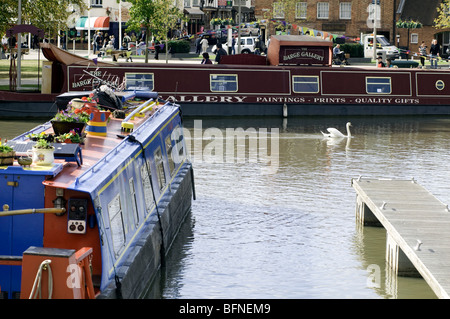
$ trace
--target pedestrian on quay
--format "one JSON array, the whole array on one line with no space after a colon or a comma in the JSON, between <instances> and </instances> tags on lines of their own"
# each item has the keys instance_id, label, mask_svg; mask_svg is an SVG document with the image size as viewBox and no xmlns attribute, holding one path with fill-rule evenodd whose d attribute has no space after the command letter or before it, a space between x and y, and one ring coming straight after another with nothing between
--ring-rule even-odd
<instances>
[{"instance_id":1,"label":"pedestrian on quay","mask_svg":"<svg viewBox=\"0 0 450 319\"><path fill-rule=\"evenodd\" d=\"M226 56L227 54L227 53L223 48L221 43L218 43L217 46L217 48L215 60L216 63L220 64L220 60L222 56Z\"/></svg>"},{"instance_id":2,"label":"pedestrian on quay","mask_svg":"<svg viewBox=\"0 0 450 319\"><path fill-rule=\"evenodd\" d=\"M427 55L427 47L424 41L422 41L421 45L419 47L419 54L422 67L423 69L425 66L425 62Z\"/></svg>"},{"instance_id":3,"label":"pedestrian on quay","mask_svg":"<svg viewBox=\"0 0 450 319\"><path fill-rule=\"evenodd\" d=\"M200 42L202 48L202 52L207 52L207 50L209 46L208 39L207 41L206 37L203 36L201 41Z\"/></svg>"},{"instance_id":4,"label":"pedestrian on quay","mask_svg":"<svg viewBox=\"0 0 450 319\"><path fill-rule=\"evenodd\" d=\"M437 63L439 58L440 50L440 46L437 41L436 39L433 39L431 43L432 43L430 49L430 55L431 69L437 69Z\"/></svg>"},{"instance_id":5,"label":"pedestrian on quay","mask_svg":"<svg viewBox=\"0 0 450 319\"><path fill-rule=\"evenodd\" d=\"M200 43L202 39L201 37L198 37L195 41L196 54L200 54L201 53L201 49L202 47Z\"/></svg>"},{"instance_id":6,"label":"pedestrian on quay","mask_svg":"<svg viewBox=\"0 0 450 319\"><path fill-rule=\"evenodd\" d=\"M206 52L205 51L202 55L203 57L203 61L202 59L201 64L212 64L212 61L211 61L208 53Z\"/></svg>"}]
</instances>

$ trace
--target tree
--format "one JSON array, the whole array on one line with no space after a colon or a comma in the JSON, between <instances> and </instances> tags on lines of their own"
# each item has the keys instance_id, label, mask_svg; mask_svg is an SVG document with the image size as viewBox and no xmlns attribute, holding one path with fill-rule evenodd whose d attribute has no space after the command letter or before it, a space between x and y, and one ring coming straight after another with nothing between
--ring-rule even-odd
<instances>
[{"instance_id":1,"label":"tree","mask_svg":"<svg viewBox=\"0 0 450 319\"><path fill-rule=\"evenodd\" d=\"M450 9L450 1L448 0L443 0L441 4L437 7L438 16L434 21L434 27L438 29L443 29L450 28L450 15L448 14Z\"/></svg>"},{"instance_id":2,"label":"tree","mask_svg":"<svg viewBox=\"0 0 450 319\"><path fill-rule=\"evenodd\" d=\"M151 32L151 35L158 39L164 39L166 48L167 50L168 34L169 30L173 29L179 21L183 19L183 12L176 6L175 6L172 0L128 0L133 5L130 9L130 19L127 23L128 27L133 30L139 30L143 27L146 31L146 39L145 62L148 63L148 46Z\"/></svg>"},{"instance_id":3,"label":"tree","mask_svg":"<svg viewBox=\"0 0 450 319\"><path fill-rule=\"evenodd\" d=\"M267 9L264 14L264 18L272 21L276 30L286 31L296 20L297 0L279 0L272 3L272 7Z\"/></svg>"},{"instance_id":4,"label":"tree","mask_svg":"<svg viewBox=\"0 0 450 319\"><path fill-rule=\"evenodd\" d=\"M71 13L68 8L73 5L78 6L81 11L86 9L86 6L83 0L21 0L22 10L22 24L32 24L37 27L44 30L49 34L57 34L60 29L67 29L67 18ZM0 33L4 34L12 25L17 24L18 14L18 0L0 0L0 9L2 13L0 16Z\"/></svg>"}]
</instances>

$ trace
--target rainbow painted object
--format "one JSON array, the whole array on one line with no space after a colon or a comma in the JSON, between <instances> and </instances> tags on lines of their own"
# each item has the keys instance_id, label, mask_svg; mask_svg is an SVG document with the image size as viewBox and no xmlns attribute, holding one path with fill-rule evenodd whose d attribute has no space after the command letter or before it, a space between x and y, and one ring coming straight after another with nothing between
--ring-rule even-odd
<instances>
[{"instance_id":1,"label":"rainbow painted object","mask_svg":"<svg viewBox=\"0 0 450 319\"><path fill-rule=\"evenodd\" d=\"M108 111L95 111L97 112L92 112L90 115L90 119L87 123L86 129L85 130L88 135L97 136L106 136L107 134L107 123L108 119L112 112Z\"/></svg>"}]
</instances>

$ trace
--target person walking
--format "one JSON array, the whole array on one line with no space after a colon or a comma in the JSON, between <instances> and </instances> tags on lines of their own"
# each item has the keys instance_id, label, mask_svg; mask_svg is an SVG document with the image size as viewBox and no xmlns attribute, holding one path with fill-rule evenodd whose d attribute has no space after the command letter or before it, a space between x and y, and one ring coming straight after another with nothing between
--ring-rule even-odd
<instances>
[{"instance_id":1,"label":"person walking","mask_svg":"<svg viewBox=\"0 0 450 319\"><path fill-rule=\"evenodd\" d=\"M207 50L209 46L208 39L207 41L206 37L203 36L202 41L201 39L200 44L202 48L202 52L207 52Z\"/></svg>"},{"instance_id":2,"label":"person walking","mask_svg":"<svg viewBox=\"0 0 450 319\"><path fill-rule=\"evenodd\" d=\"M200 43L202 39L199 36L195 41L196 54L200 54L201 52L201 45Z\"/></svg>"},{"instance_id":3,"label":"person walking","mask_svg":"<svg viewBox=\"0 0 450 319\"><path fill-rule=\"evenodd\" d=\"M440 46L435 38L434 40L433 38L432 43L430 48L430 52L431 58L430 57L431 65L431 69L437 69L437 63L439 58L440 50Z\"/></svg>"}]
</instances>

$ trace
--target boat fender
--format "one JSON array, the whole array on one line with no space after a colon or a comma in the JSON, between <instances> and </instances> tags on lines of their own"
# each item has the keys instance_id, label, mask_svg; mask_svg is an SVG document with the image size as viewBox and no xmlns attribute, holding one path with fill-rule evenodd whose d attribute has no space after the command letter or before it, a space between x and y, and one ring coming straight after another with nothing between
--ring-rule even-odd
<instances>
[{"instance_id":1,"label":"boat fender","mask_svg":"<svg viewBox=\"0 0 450 319\"><path fill-rule=\"evenodd\" d=\"M117 300L118 299L123 299L122 293L121 286L120 278L116 275L115 275L116 291Z\"/></svg>"},{"instance_id":2,"label":"boat fender","mask_svg":"<svg viewBox=\"0 0 450 319\"><path fill-rule=\"evenodd\" d=\"M190 163L190 170L191 176L191 180L193 195L193 199L196 200L195 184L194 179L194 173L192 163Z\"/></svg>"}]
</instances>

